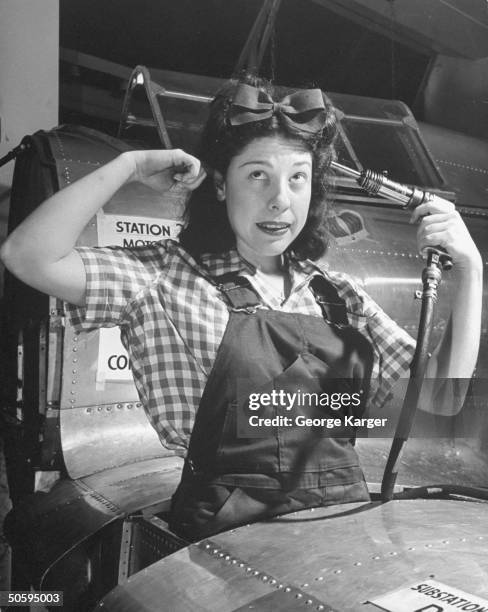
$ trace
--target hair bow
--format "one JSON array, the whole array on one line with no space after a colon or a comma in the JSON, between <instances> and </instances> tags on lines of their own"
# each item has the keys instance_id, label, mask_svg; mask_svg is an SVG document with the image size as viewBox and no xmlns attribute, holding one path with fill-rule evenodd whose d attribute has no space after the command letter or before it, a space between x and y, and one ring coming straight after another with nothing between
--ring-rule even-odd
<instances>
[{"instance_id":1,"label":"hair bow","mask_svg":"<svg viewBox=\"0 0 488 612\"><path fill-rule=\"evenodd\" d=\"M240 84L237 89L231 107L229 117L230 124L236 126L268 119L277 114L289 125L298 130L312 133L318 131L324 127L326 119L326 110L321 90L317 89L300 90L285 97L280 101L276 102L264 91L246 84Z\"/></svg>"}]
</instances>

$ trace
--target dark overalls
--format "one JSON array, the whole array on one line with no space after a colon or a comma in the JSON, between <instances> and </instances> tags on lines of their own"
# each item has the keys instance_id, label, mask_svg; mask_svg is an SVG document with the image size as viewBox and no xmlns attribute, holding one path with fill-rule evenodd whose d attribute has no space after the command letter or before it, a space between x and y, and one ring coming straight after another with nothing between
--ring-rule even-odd
<instances>
[{"instance_id":1,"label":"dark overalls","mask_svg":"<svg viewBox=\"0 0 488 612\"><path fill-rule=\"evenodd\" d=\"M309 507L370 499L353 444L353 433L350 429L280 425L250 428L248 416L271 418L279 416L311 418L322 417L339 418L347 414L360 415L368 394L373 358L371 343L348 323L345 305L334 287L323 277L315 276L309 285L322 309L323 318L271 310L262 307L259 297L247 279L222 277L218 286L229 307L230 317L198 409L181 481L172 501L169 527L186 539L195 540L252 521ZM249 395L269 393L273 390L297 394L301 398L330 397L332 393L359 393L363 399L360 409L336 409L304 401L290 411L281 405L263 405L256 412L249 410Z\"/></svg>"}]
</instances>

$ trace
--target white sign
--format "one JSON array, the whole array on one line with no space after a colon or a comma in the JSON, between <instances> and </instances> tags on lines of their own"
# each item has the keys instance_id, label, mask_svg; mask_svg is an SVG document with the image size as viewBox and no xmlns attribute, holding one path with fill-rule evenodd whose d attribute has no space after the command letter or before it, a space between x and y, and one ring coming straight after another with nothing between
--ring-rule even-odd
<instances>
[{"instance_id":1,"label":"white sign","mask_svg":"<svg viewBox=\"0 0 488 612\"><path fill-rule=\"evenodd\" d=\"M149 217L145 217L126 215L105 214L102 212L97 214L97 222L98 244L102 246L110 246L114 245L127 247L142 246L158 241L170 238L176 239L182 227L181 221Z\"/></svg>"},{"instance_id":2,"label":"white sign","mask_svg":"<svg viewBox=\"0 0 488 612\"><path fill-rule=\"evenodd\" d=\"M429 579L415 583L370 600L376 606L389 612L451 612L455 611L474 612L488 612L488 601L437 581Z\"/></svg>"},{"instance_id":3,"label":"white sign","mask_svg":"<svg viewBox=\"0 0 488 612\"><path fill-rule=\"evenodd\" d=\"M96 381L103 384L106 380L115 381L134 381L130 367L128 355L120 340L120 331L118 327L104 328L99 330L99 344L97 374Z\"/></svg>"},{"instance_id":4,"label":"white sign","mask_svg":"<svg viewBox=\"0 0 488 612\"><path fill-rule=\"evenodd\" d=\"M98 244L102 246L120 246L129 247L144 246L151 243L169 238L176 239L182 227L181 221L157 218L126 215L105 214L101 210L97 215L97 222ZM99 349L96 382L102 385L107 381L133 381L128 355L120 340L120 332L118 328L102 328L99 333Z\"/></svg>"}]
</instances>

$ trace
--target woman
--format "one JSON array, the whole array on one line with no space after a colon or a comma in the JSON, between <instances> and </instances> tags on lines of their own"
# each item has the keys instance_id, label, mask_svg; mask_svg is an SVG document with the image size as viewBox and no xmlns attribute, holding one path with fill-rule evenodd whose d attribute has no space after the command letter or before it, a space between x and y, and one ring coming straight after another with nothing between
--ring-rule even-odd
<instances>
[{"instance_id":1,"label":"woman","mask_svg":"<svg viewBox=\"0 0 488 612\"><path fill-rule=\"evenodd\" d=\"M366 403L383 404L393 381L407 372L415 343L363 291L343 275L328 273L314 261L326 253L326 171L334 155L335 121L332 106L319 90L304 90L285 98L266 81L230 82L214 100L199 152L208 176L197 159L181 151L136 151L127 153L48 199L13 232L1 249L4 262L24 283L68 301L72 323L80 331L119 324L141 400L164 445L186 457L182 480L173 499L170 524L182 537L197 539L244 522L312 506L369 499L349 431L324 436L324 428L263 424L257 433L241 427L252 410L250 398L260 399L259 414L263 419L284 414L282 399L299 392L311 397L340 397L339 407L311 405L299 406L302 417L360 415ZM411 219L419 222L419 249L438 244L447 249L454 261L458 287L446 333L428 363L428 378L470 377L476 360L480 330L481 292L481 258L454 205L444 202L419 205ZM123 184L138 180L160 191L183 189L193 191L180 244L170 241L139 248L75 248L76 241L87 222ZM446 413L458 411L461 404L437 405L427 391L422 399L425 408Z\"/></svg>"}]
</instances>

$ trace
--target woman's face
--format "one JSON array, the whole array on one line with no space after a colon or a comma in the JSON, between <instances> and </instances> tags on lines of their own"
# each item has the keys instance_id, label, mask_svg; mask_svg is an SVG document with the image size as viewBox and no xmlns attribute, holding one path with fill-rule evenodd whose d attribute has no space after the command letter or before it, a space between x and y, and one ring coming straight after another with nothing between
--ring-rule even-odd
<instances>
[{"instance_id":1,"label":"woman's face","mask_svg":"<svg viewBox=\"0 0 488 612\"><path fill-rule=\"evenodd\" d=\"M237 249L244 258L265 272L275 272L280 266L281 255L300 233L306 223L311 197L312 165L312 154L302 148L299 143L279 136L270 136L256 139L250 143L236 156L230 162L224 183L217 191L220 200L225 198L230 224L236 237Z\"/></svg>"}]
</instances>

